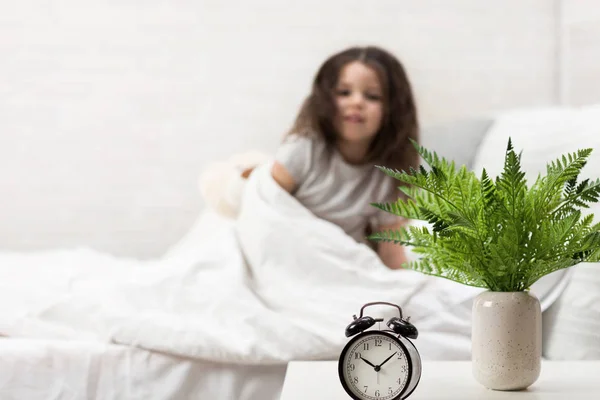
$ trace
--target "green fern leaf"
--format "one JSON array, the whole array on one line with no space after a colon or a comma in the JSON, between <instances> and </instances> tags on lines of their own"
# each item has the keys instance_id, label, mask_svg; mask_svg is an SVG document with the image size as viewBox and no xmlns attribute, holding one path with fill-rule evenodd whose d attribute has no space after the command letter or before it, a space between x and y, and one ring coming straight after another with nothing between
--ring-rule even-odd
<instances>
[{"instance_id":1,"label":"green fern leaf","mask_svg":"<svg viewBox=\"0 0 600 400\"><path fill-rule=\"evenodd\" d=\"M422 165L407 172L377 166L382 172L402 183L398 189L405 195L395 202L386 204L373 203L374 207L408 219L426 221L430 226L419 228L412 226L395 231L378 232L370 236L371 240L388 242L410 247L421 257L406 266L423 273L497 291L525 291L540 278L559 269L568 268L581 262L600 262L600 223L594 223L593 214L582 216L581 210L600 200L600 179L577 181L592 149L584 149L561 157L548 163L545 176L540 175L529 188L521 165L522 153L516 154L510 138L506 150L502 173L494 180L483 170L479 177L464 166L457 168L454 162L446 159L414 142L415 148L429 168Z\"/></svg>"}]
</instances>

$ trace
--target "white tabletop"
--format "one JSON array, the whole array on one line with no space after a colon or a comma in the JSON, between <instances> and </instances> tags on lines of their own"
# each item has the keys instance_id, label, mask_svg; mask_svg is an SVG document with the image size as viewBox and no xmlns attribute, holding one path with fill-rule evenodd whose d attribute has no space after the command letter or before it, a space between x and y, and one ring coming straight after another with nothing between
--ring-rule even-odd
<instances>
[{"instance_id":1,"label":"white tabletop","mask_svg":"<svg viewBox=\"0 0 600 400\"><path fill-rule=\"evenodd\" d=\"M470 400L491 399L532 400L559 399L576 400L587 399L600 400L600 361L578 361L574 362L544 361L540 377L528 390L515 392L505 392L488 390L482 386L473 378L470 361L424 361L421 382L409 399L412 400L440 400L451 399ZM337 361L298 361L289 363L280 400L321 400L348 400L349 396L345 392L338 378Z\"/></svg>"}]
</instances>

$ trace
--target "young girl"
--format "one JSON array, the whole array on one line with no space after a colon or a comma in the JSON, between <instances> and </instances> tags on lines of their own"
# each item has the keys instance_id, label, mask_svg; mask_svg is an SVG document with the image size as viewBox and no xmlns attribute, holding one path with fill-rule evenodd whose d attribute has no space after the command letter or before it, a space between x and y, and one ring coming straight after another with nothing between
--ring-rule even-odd
<instances>
[{"instance_id":1,"label":"young girl","mask_svg":"<svg viewBox=\"0 0 600 400\"><path fill-rule=\"evenodd\" d=\"M396 182L373 166L378 165L404 170L418 165L418 154L408 139L418 140L418 127L416 107L409 81L402 65L393 55L378 47L353 47L328 58L317 72L310 95L306 99L292 128L277 152L271 175L281 187L292 194L315 215L338 225L348 234L360 242L367 242L368 231L398 229L403 221L398 217L375 208L370 203L395 201L400 193L396 188ZM380 243L377 250L382 261L390 268L400 268L405 259L403 247L390 243Z\"/></svg>"}]
</instances>

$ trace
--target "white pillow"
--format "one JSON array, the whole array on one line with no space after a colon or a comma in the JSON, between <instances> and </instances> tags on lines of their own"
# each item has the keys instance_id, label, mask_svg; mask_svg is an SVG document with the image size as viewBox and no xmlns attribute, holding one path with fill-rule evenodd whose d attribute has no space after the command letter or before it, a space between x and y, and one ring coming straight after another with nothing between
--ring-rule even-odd
<instances>
[{"instance_id":1,"label":"white pillow","mask_svg":"<svg viewBox=\"0 0 600 400\"><path fill-rule=\"evenodd\" d=\"M490 176L496 176L502 171L506 147L510 136L517 153L523 150L522 165L527 174L527 179L535 180L537 174L545 172L547 162L554 160L566 153L574 152L579 149L591 147L595 149L582 173L582 177L600 177L600 105L596 105L578 109L574 108L549 108L526 111L515 111L499 115L488 133L482 142L474 161L474 170L479 174L484 166Z\"/></svg>"},{"instance_id":2,"label":"white pillow","mask_svg":"<svg viewBox=\"0 0 600 400\"><path fill-rule=\"evenodd\" d=\"M581 177L596 179L600 177L600 104L579 108L551 108L516 111L499 115L481 145L474 161L474 171L479 174L484 166L490 176L495 177L502 171L506 147L510 136L517 152L522 151L522 165L528 180L534 181L538 173L545 173L547 162L554 160L566 153L570 153L583 148L594 148ZM600 311L596 304L600 304L600 264L586 264L563 271L558 271L541 279L531 290L536 293L545 293L542 301L547 308L560 295L560 300L553 308L551 317L544 321L544 355L551 359L571 359L600 358ZM597 222L600 218L600 207L596 203L586 212L594 212Z\"/></svg>"},{"instance_id":3,"label":"white pillow","mask_svg":"<svg viewBox=\"0 0 600 400\"><path fill-rule=\"evenodd\" d=\"M569 284L557 301L543 317L544 330L543 343L543 353L545 358L553 360L600 360L600 265L587 263L574 266Z\"/></svg>"}]
</instances>

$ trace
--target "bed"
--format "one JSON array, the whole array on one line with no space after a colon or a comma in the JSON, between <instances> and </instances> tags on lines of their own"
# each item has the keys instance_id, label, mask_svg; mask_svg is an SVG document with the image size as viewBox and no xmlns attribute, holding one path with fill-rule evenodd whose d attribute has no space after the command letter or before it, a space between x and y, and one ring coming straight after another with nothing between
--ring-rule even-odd
<instances>
[{"instance_id":1,"label":"bed","mask_svg":"<svg viewBox=\"0 0 600 400\"><path fill-rule=\"evenodd\" d=\"M278 399L285 372L285 366L255 366L251 368L243 365L222 364L173 356L132 347L85 341L19 339L0 339L0 398L7 400L90 399L235 399L243 400L260 399Z\"/></svg>"},{"instance_id":2,"label":"bed","mask_svg":"<svg viewBox=\"0 0 600 400\"><path fill-rule=\"evenodd\" d=\"M0 334L0 392L3 398L71 398L75 399L144 398L278 399L288 360L335 359L345 341L342 331L361 305L374 299L400 303L411 316L421 332L417 345L424 359L468 359L470 355L470 300L479 292L444 280L432 280L407 270L400 279L377 267L376 255L369 249L346 241L334 227L314 220L268 180L267 164L255 173L266 178L249 181L237 220L207 209L183 238L159 259L143 260L114 256L90 248L62 249L26 253L0 252ZM497 117L493 125L490 120L465 121L430 128L424 131L423 143L474 168L490 160L505 134L517 130L544 133L544 123L532 129L531 118L516 118L512 115ZM542 299L542 308L548 311L568 285L570 270L537 284L533 291ZM286 251L258 252L263 242L273 243L277 250L293 245L306 262L282 258ZM556 126L556 109L531 116ZM284 226L293 218L298 232L281 235ZM273 229L254 229L265 219ZM530 170L539 167L534 155ZM320 263L328 268L305 269ZM550 332L560 321L544 328ZM546 149L540 149L539 155L546 157Z\"/></svg>"}]
</instances>

